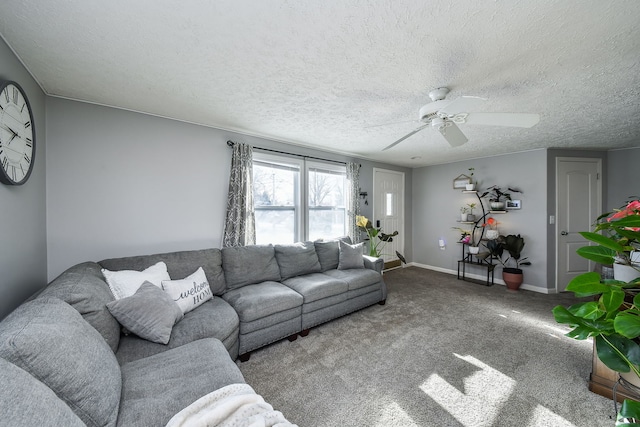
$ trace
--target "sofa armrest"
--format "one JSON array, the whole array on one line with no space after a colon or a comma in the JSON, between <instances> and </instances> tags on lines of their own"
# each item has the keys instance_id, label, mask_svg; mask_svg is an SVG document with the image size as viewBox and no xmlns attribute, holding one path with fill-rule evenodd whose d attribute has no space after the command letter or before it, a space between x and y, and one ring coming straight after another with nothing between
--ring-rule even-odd
<instances>
[{"instance_id":1,"label":"sofa armrest","mask_svg":"<svg viewBox=\"0 0 640 427\"><path fill-rule=\"evenodd\" d=\"M381 274L384 267L384 261L382 258L378 258L366 255L363 255L365 268L371 269L376 271Z\"/></svg>"}]
</instances>

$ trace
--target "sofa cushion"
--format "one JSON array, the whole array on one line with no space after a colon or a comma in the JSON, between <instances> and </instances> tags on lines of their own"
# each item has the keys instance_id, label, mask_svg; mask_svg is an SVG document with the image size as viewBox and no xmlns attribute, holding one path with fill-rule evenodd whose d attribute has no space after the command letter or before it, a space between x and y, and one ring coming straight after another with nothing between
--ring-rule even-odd
<instances>
[{"instance_id":1,"label":"sofa cushion","mask_svg":"<svg viewBox=\"0 0 640 427\"><path fill-rule=\"evenodd\" d=\"M57 426L84 427L85 425L63 400L58 398L53 391L22 369L5 360L0 357L0 372L2 377L0 391L0 412L2 418L0 424L7 426L31 426L44 425L43 421L46 416L46 425Z\"/></svg>"},{"instance_id":2,"label":"sofa cushion","mask_svg":"<svg viewBox=\"0 0 640 427\"><path fill-rule=\"evenodd\" d=\"M363 243L359 243L354 245L351 245L343 241L339 241L339 263L337 269L339 270L356 269L360 269L364 268L363 249Z\"/></svg>"},{"instance_id":3,"label":"sofa cushion","mask_svg":"<svg viewBox=\"0 0 640 427\"><path fill-rule=\"evenodd\" d=\"M133 296L128 297L107 303L107 307L121 325L131 332L146 340L163 344L167 344L174 324L183 318L182 311L175 301L165 291L146 281L136 292Z\"/></svg>"},{"instance_id":4,"label":"sofa cushion","mask_svg":"<svg viewBox=\"0 0 640 427\"><path fill-rule=\"evenodd\" d=\"M169 342L165 345L143 340L133 335L122 337L116 357L121 365L125 363L163 352L169 349L178 347L203 338L216 338L228 345L227 349L232 350L231 346L237 342L239 323L238 315L232 307L220 297L214 297L194 310L185 314L183 319L174 325ZM233 353L232 358L238 355Z\"/></svg>"},{"instance_id":5,"label":"sofa cushion","mask_svg":"<svg viewBox=\"0 0 640 427\"><path fill-rule=\"evenodd\" d=\"M249 322L286 310L302 306L303 302L303 297L299 294L286 286L280 283L270 281L257 284L249 285L228 291L223 297L237 312L241 322Z\"/></svg>"},{"instance_id":6,"label":"sofa cushion","mask_svg":"<svg viewBox=\"0 0 640 427\"><path fill-rule=\"evenodd\" d=\"M195 341L177 348L123 365L122 370L122 399L118 421L119 426L153 427L165 425L173 416L192 403L203 396L226 385L245 382L241 372L229 356L225 348L219 340L210 338Z\"/></svg>"},{"instance_id":7,"label":"sofa cushion","mask_svg":"<svg viewBox=\"0 0 640 427\"><path fill-rule=\"evenodd\" d=\"M49 298L54 297L65 301L80 313L85 320L99 332L115 353L118 348L120 337L120 325L107 309L106 304L114 299L101 271L100 265L92 262L86 262L71 267L55 279L39 294L37 298Z\"/></svg>"},{"instance_id":8,"label":"sofa cushion","mask_svg":"<svg viewBox=\"0 0 640 427\"><path fill-rule=\"evenodd\" d=\"M315 247L313 242L310 241L306 242L302 242L286 245L275 245L275 254L277 262L279 266L281 278L285 279L305 274L313 273L321 271L321 266L319 262Z\"/></svg>"},{"instance_id":9,"label":"sofa cushion","mask_svg":"<svg viewBox=\"0 0 640 427\"><path fill-rule=\"evenodd\" d=\"M0 323L0 356L26 371L54 391L59 398L63 400L84 423L91 426L110 426L115 425L121 393L121 379L120 368L112 351L99 333L86 322L76 310L62 300L39 298L23 304Z\"/></svg>"},{"instance_id":10,"label":"sofa cushion","mask_svg":"<svg viewBox=\"0 0 640 427\"><path fill-rule=\"evenodd\" d=\"M281 282L303 296L305 304L339 294L345 294L348 290L348 286L346 282L321 273L312 273L312 274L290 278Z\"/></svg>"},{"instance_id":11,"label":"sofa cushion","mask_svg":"<svg viewBox=\"0 0 640 427\"><path fill-rule=\"evenodd\" d=\"M201 266L194 273L183 279L175 280L162 281L162 287L167 294L178 304L182 312L186 314L212 298L212 294L205 274Z\"/></svg>"},{"instance_id":12,"label":"sofa cushion","mask_svg":"<svg viewBox=\"0 0 640 427\"><path fill-rule=\"evenodd\" d=\"M252 245L254 246L232 247L227 247L222 249L222 256L224 273L227 285L227 289L235 289L247 285L269 281L280 281L281 279L279 267L275 257L275 251L273 245Z\"/></svg>"},{"instance_id":13,"label":"sofa cushion","mask_svg":"<svg viewBox=\"0 0 640 427\"><path fill-rule=\"evenodd\" d=\"M99 262L102 267L111 270L135 270L140 271L153 264L162 261L166 264L169 275L171 279L181 279L193 273L197 268L202 267L207 278L211 290L214 295L221 295L226 289L224 274L222 270L222 259L220 249L214 248L201 250L181 251L149 255L116 258L104 260Z\"/></svg>"},{"instance_id":14,"label":"sofa cushion","mask_svg":"<svg viewBox=\"0 0 640 427\"><path fill-rule=\"evenodd\" d=\"M334 278L347 282L349 291L361 288L382 282L382 276L374 270L367 269L334 270L328 271L324 273Z\"/></svg>"}]
</instances>

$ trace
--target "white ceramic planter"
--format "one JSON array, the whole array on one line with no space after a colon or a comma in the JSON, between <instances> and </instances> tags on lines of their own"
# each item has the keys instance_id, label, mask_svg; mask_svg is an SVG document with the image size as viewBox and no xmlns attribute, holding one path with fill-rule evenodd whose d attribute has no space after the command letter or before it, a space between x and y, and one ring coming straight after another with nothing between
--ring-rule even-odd
<instances>
[{"instance_id":1,"label":"white ceramic planter","mask_svg":"<svg viewBox=\"0 0 640 427\"><path fill-rule=\"evenodd\" d=\"M480 248L477 246L469 246L469 253L472 254L478 254Z\"/></svg>"},{"instance_id":2,"label":"white ceramic planter","mask_svg":"<svg viewBox=\"0 0 640 427\"><path fill-rule=\"evenodd\" d=\"M505 202L490 202L490 206L492 210L504 210L505 206Z\"/></svg>"},{"instance_id":3,"label":"white ceramic planter","mask_svg":"<svg viewBox=\"0 0 640 427\"><path fill-rule=\"evenodd\" d=\"M634 279L640 276L640 264L634 264L634 267L627 265L615 263L613 265L614 272L614 276L615 280L621 280L619 281L629 282Z\"/></svg>"},{"instance_id":4,"label":"white ceramic planter","mask_svg":"<svg viewBox=\"0 0 640 427\"><path fill-rule=\"evenodd\" d=\"M486 238L490 240L494 240L498 238L499 236L499 230L491 230L491 229L486 231Z\"/></svg>"},{"instance_id":5,"label":"white ceramic planter","mask_svg":"<svg viewBox=\"0 0 640 427\"><path fill-rule=\"evenodd\" d=\"M466 184L466 190L469 191L473 191L475 187L475 184L473 183L469 184Z\"/></svg>"}]
</instances>

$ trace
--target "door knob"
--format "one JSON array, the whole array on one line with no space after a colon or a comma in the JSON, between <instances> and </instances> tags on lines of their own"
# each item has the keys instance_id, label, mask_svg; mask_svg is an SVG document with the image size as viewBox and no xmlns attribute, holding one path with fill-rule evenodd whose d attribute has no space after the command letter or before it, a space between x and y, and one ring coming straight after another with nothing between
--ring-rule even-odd
<instances>
[{"instance_id":1,"label":"door knob","mask_svg":"<svg viewBox=\"0 0 640 427\"><path fill-rule=\"evenodd\" d=\"M569 234L568 232L563 230L560 234L564 236L568 235Z\"/></svg>"}]
</instances>

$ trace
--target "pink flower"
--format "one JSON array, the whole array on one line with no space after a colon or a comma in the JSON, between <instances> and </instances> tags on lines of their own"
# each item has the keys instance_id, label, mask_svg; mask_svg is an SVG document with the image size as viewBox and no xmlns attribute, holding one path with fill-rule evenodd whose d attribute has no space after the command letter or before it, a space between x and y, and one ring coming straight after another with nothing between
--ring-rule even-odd
<instances>
[{"instance_id":1,"label":"pink flower","mask_svg":"<svg viewBox=\"0 0 640 427\"><path fill-rule=\"evenodd\" d=\"M607 219L608 223L615 219L618 219L626 217L630 215L640 215L640 200L636 200L628 203L625 208L618 211Z\"/></svg>"}]
</instances>

